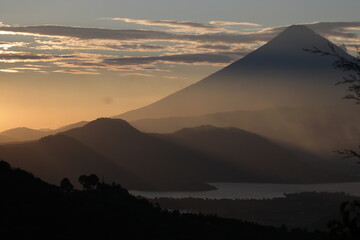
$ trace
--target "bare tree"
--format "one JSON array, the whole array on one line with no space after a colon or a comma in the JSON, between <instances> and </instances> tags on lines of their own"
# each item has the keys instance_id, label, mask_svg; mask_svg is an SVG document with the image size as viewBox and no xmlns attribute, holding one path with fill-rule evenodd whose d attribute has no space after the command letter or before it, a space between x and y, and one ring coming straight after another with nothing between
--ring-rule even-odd
<instances>
[{"instance_id":1,"label":"bare tree","mask_svg":"<svg viewBox=\"0 0 360 240\"><path fill-rule=\"evenodd\" d=\"M333 44L329 43L330 51L324 51L315 47L312 49L304 49L306 51L324 56L331 56L335 57L334 67L348 73L341 81L336 83L336 85L347 85L347 93L344 97L344 99L355 100L356 104L360 104L360 51L358 47L356 57L347 57L343 56L337 52ZM360 239L360 202L355 200L353 201L345 201L341 206L342 221L333 221L328 224L332 233L336 235L338 239ZM341 151L336 151L345 158L355 158L360 159L360 152L352 149L346 149ZM358 161L359 165L360 161Z\"/></svg>"},{"instance_id":2,"label":"bare tree","mask_svg":"<svg viewBox=\"0 0 360 240\"><path fill-rule=\"evenodd\" d=\"M347 93L344 97L344 99L352 100L356 101L356 104L360 104L360 51L357 47L357 53L355 57L346 57L338 53L335 48L333 44L329 43L330 51L325 51L321 50L316 47L312 49L303 49L306 51L324 56L330 56L335 57L334 67L347 73L347 75L343 77L341 81L337 82L336 85L347 85ZM359 150L347 149L340 151L335 151L340 154L345 158L355 158L360 159L360 145L358 145ZM360 161L357 162L360 164Z\"/></svg>"}]
</instances>

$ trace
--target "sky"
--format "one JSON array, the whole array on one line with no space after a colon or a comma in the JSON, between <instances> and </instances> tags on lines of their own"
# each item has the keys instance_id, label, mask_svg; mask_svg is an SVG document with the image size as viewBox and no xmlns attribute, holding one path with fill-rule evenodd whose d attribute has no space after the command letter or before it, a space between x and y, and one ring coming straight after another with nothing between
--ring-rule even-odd
<instances>
[{"instance_id":1,"label":"sky","mask_svg":"<svg viewBox=\"0 0 360 240\"><path fill-rule=\"evenodd\" d=\"M222 68L264 44L288 26L294 24L303 24L340 45L344 44L352 54L359 42L360 21L359 17L360 1L356 0L247 0L243 1L227 0L185 0L181 1L163 0L96 0L65 0L61 1L43 0L0 0L0 131L17 127L46 128L56 128L73 122L117 115L123 112L147 105L191 84Z\"/></svg>"}]
</instances>

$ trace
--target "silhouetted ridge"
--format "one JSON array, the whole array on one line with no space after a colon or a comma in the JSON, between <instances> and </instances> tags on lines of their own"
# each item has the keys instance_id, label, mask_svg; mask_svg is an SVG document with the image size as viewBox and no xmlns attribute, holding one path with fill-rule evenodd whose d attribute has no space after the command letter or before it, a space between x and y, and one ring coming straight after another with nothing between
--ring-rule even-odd
<instances>
[{"instance_id":1,"label":"silhouetted ridge","mask_svg":"<svg viewBox=\"0 0 360 240\"><path fill-rule=\"evenodd\" d=\"M0 133L0 135L9 137L16 141L28 141L38 139L44 136L46 136L48 131L44 130L37 130L24 127L20 127L18 128L10 129Z\"/></svg>"},{"instance_id":2,"label":"silhouetted ridge","mask_svg":"<svg viewBox=\"0 0 360 240\"><path fill-rule=\"evenodd\" d=\"M307 27L302 25L292 25L286 29L264 46L267 48L272 48L273 52L275 50L283 51L281 50L289 50L291 49L294 53L298 51L298 54L302 54L306 55L310 59L316 56L311 55L308 53L303 51L304 48L311 48L316 47L324 49L324 50L329 49L329 44L336 46L336 45L332 43L328 40ZM324 62L328 59L323 59Z\"/></svg>"},{"instance_id":3,"label":"silhouetted ridge","mask_svg":"<svg viewBox=\"0 0 360 240\"><path fill-rule=\"evenodd\" d=\"M18 169L14 169L6 162L0 160L0 230L2 239L34 239L38 240L59 239L95 240L102 239L185 239L189 240L202 239L219 239L223 240L232 239L268 239L285 240L289 239L304 240L320 240L325 234L308 232L304 230L295 232L290 232L285 229L264 226L254 223L199 214L181 214L177 211L169 211L162 209L157 205L153 205L145 199L130 195L127 190L116 184L108 184L97 182L93 188L81 191L71 189L67 191L63 188L48 184L35 177L31 173Z\"/></svg>"},{"instance_id":4,"label":"silhouetted ridge","mask_svg":"<svg viewBox=\"0 0 360 240\"><path fill-rule=\"evenodd\" d=\"M69 130L70 131L74 130L75 131L81 129L84 131L88 131L95 130L101 132L113 132L134 133L139 133L139 131L133 127L127 122L125 120L119 119L103 118L99 118L86 124L82 127Z\"/></svg>"},{"instance_id":5,"label":"silhouetted ridge","mask_svg":"<svg viewBox=\"0 0 360 240\"><path fill-rule=\"evenodd\" d=\"M211 132L233 132L239 134L243 134L247 136L255 136L261 138L263 138L262 137L256 134L234 127L218 127L208 124L206 125L202 125L195 127L184 128L174 132L173 134L180 134L193 133L198 132L196 133Z\"/></svg>"},{"instance_id":6,"label":"silhouetted ridge","mask_svg":"<svg viewBox=\"0 0 360 240\"><path fill-rule=\"evenodd\" d=\"M53 185L47 183L36 177L32 173L16 168L12 168L10 164L4 161L0 160L0 191L3 200L5 196L9 197L14 196L18 196L27 197L32 194L41 194L48 193L51 191L56 191L57 187ZM27 196L25 195L30 194Z\"/></svg>"},{"instance_id":7,"label":"silhouetted ridge","mask_svg":"<svg viewBox=\"0 0 360 240\"><path fill-rule=\"evenodd\" d=\"M238 70L245 71L253 69L258 69L260 72L267 69L271 69L275 71L283 71L283 74L291 70L297 70L301 69L306 72L310 72L327 71L331 70L333 62L336 59L332 57L325 58L321 56L317 56L303 50L306 49L312 49L316 47L325 51L330 51L329 45L333 46L340 55L349 56L346 52L328 40L307 27L302 25L294 25L287 28L282 32L266 44L225 68L226 72L238 74ZM271 78L273 73L268 73L268 77ZM256 72L251 74L256 77Z\"/></svg>"},{"instance_id":8,"label":"silhouetted ridge","mask_svg":"<svg viewBox=\"0 0 360 240\"><path fill-rule=\"evenodd\" d=\"M282 37L287 37L304 38L312 38L316 35L319 35L305 25L292 25L288 27L282 32L277 36L277 38Z\"/></svg>"},{"instance_id":9,"label":"silhouetted ridge","mask_svg":"<svg viewBox=\"0 0 360 240\"><path fill-rule=\"evenodd\" d=\"M82 121L80 122L75 123L68 125L66 125L54 130L50 129L32 129L24 127L15 128L4 131L0 133L0 144L3 143L17 142L30 141L37 140L43 137L56 134L62 132L75 128L84 126L87 122L86 121Z\"/></svg>"},{"instance_id":10,"label":"silhouetted ridge","mask_svg":"<svg viewBox=\"0 0 360 240\"><path fill-rule=\"evenodd\" d=\"M42 138L38 140L40 142L38 143L47 144L55 145L58 144L69 143L69 141L72 142L77 142L76 140L69 136L62 134L59 134L55 135L50 135Z\"/></svg>"}]
</instances>

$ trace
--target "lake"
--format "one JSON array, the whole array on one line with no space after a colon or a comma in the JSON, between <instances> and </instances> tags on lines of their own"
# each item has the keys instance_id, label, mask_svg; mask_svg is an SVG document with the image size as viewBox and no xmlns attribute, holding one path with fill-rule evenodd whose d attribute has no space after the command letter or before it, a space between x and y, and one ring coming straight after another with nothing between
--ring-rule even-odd
<instances>
[{"instance_id":1,"label":"lake","mask_svg":"<svg viewBox=\"0 0 360 240\"><path fill-rule=\"evenodd\" d=\"M231 199L261 199L266 198L268 199L280 197L284 197L284 193L314 192L344 192L356 196L360 196L360 182L352 182L348 183L336 183L314 184L282 184L260 183L209 183L218 188L217 190L194 192L161 192L139 191L129 191L134 195L149 198L163 197L182 198L192 197L197 198L220 199L224 198Z\"/></svg>"}]
</instances>

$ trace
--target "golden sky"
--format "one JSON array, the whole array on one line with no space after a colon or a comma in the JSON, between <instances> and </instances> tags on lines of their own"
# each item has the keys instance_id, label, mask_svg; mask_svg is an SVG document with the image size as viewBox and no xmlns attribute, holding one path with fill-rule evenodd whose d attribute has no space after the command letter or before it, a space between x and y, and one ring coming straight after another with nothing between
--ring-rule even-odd
<instances>
[{"instance_id":1,"label":"golden sky","mask_svg":"<svg viewBox=\"0 0 360 240\"><path fill-rule=\"evenodd\" d=\"M80 9L80 1L76 1L73 11L64 3L36 0L30 6L24 1L7 1L2 1L0 24L0 131L11 128L23 126L34 128L55 128L66 124L84 120L90 120L103 116L111 116L149 104L201 79L249 53L268 41L289 25L295 23L304 23L318 33L341 45L344 44L351 53L359 43L360 21L352 21L358 11L351 12L354 7L343 2L339 9L350 9L345 17L334 16L332 21L320 7L318 21L308 15L301 22L299 18L279 19L275 16L269 23L264 20L265 13L256 19L247 15L245 10L237 17L228 1L224 2L224 13L209 15L204 19L189 15L192 10L184 11L183 18L175 14L173 19L169 18L165 11L157 12L153 5L148 7L149 12L141 11L124 13L124 8L117 13L112 6L119 4L114 1L106 7L100 6L93 1L88 1L82 16L74 10ZM169 1L168 7L171 12L177 3ZM218 4L208 5L208 10L214 12ZM33 19L27 15L29 11L35 13L41 10L41 14L33 14ZM20 15L20 5L28 10ZM255 9L256 6L249 3L249 9ZM189 2L185 1L182 6L189 6ZM62 16L60 9L67 9ZM136 9L129 1L127 7L132 6Z\"/></svg>"}]
</instances>

